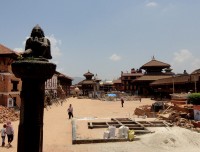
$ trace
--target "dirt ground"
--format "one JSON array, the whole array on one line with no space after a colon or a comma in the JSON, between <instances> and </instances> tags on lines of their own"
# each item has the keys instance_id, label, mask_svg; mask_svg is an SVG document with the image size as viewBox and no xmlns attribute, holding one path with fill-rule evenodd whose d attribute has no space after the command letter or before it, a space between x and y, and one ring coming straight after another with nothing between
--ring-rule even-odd
<instances>
[{"instance_id":1,"label":"dirt ground","mask_svg":"<svg viewBox=\"0 0 200 152\"><path fill-rule=\"evenodd\" d=\"M135 108L141 105L152 104L154 101L147 98L143 99L142 98L142 102L136 101L125 101L123 109L121 106L120 101L101 101L97 100L85 99L69 98L62 105L54 105L50 108L44 110L44 125L43 152L109 152L130 152L134 151L143 152L169 152L167 151L176 152L198 152L200 148L200 134L195 132L177 127L167 128L169 127L155 128L148 128L156 132L153 133L137 136L138 140L130 142L101 143L91 144L86 144L72 145L72 129L71 120L68 119L67 110L69 104L72 104L74 111L74 120L78 122L79 121L84 120L86 124L87 122L86 120L102 119L119 118L134 118L133 113ZM18 127L19 121L12 122L15 131L15 135L13 143L12 142L13 147L9 148L4 147L0 147L0 152L17 152L17 143ZM83 138L88 138L91 134L90 130L83 126L81 131L85 137ZM80 129L83 122L78 124L78 128ZM102 135L97 133L98 137ZM4 124L0 124L1 127ZM7 138L6 141L7 144Z\"/></svg>"}]
</instances>

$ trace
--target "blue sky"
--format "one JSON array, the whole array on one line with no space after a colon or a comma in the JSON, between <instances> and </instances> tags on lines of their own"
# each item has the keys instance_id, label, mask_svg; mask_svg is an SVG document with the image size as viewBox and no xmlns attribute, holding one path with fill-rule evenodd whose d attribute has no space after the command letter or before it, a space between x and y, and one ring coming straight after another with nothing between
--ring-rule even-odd
<instances>
[{"instance_id":1,"label":"blue sky","mask_svg":"<svg viewBox=\"0 0 200 152\"><path fill-rule=\"evenodd\" d=\"M139 69L144 64L151 60L153 56L158 60L170 64L174 73L181 73L186 69L188 73L200 67L200 0L195 0L191 1L187 0L99 0L58 0L54 1L44 0L1 0L0 13L1 24L0 25L0 43L12 49L19 51L24 50L26 38L29 37L32 29L36 24L40 25L44 31L46 37L50 38L51 44L51 51L54 58L50 61L57 64L57 71L72 77L82 77L88 70L103 80L110 80L119 78L121 71L130 72L131 68Z\"/></svg>"}]
</instances>

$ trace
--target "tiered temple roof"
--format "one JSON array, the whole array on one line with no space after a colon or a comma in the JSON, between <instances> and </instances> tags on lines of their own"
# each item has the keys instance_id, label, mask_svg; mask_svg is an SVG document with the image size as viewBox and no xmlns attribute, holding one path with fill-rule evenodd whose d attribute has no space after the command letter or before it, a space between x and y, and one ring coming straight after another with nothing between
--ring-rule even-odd
<instances>
[{"instance_id":1,"label":"tiered temple roof","mask_svg":"<svg viewBox=\"0 0 200 152\"><path fill-rule=\"evenodd\" d=\"M143 70L148 69L154 67L159 67L163 69L164 68L168 68L171 66L169 64L156 60L155 60L154 56L151 61L148 62L142 66L141 67L140 69L145 69Z\"/></svg>"}]
</instances>

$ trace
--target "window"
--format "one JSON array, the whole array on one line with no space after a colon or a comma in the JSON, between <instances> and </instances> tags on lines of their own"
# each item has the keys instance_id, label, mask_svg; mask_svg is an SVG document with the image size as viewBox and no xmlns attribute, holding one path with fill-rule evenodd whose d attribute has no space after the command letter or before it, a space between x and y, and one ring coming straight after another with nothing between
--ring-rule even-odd
<instances>
[{"instance_id":1,"label":"window","mask_svg":"<svg viewBox=\"0 0 200 152\"><path fill-rule=\"evenodd\" d=\"M13 107L13 99L12 98L8 98L7 107Z\"/></svg>"},{"instance_id":2,"label":"window","mask_svg":"<svg viewBox=\"0 0 200 152\"><path fill-rule=\"evenodd\" d=\"M18 91L18 88L17 90L19 81L13 81L12 79L11 83L13 84L12 90L10 91Z\"/></svg>"}]
</instances>

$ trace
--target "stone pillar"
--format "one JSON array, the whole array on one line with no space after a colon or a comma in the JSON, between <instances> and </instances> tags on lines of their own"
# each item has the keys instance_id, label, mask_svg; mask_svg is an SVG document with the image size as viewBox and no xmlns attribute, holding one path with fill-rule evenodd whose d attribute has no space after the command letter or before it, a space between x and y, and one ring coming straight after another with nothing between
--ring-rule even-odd
<instances>
[{"instance_id":1,"label":"stone pillar","mask_svg":"<svg viewBox=\"0 0 200 152\"><path fill-rule=\"evenodd\" d=\"M21 61L17 61L13 63L12 64L12 70L15 76L22 79L22 90L20 96L21 96L20 119L18 130L18 145L17 152L42 152L43 150L43 122L44 108L45 86L45 81L53 76L54 72L55 74L56 65L47 61L35 60L23 60Z\"/></svg>"}]
</instances>

